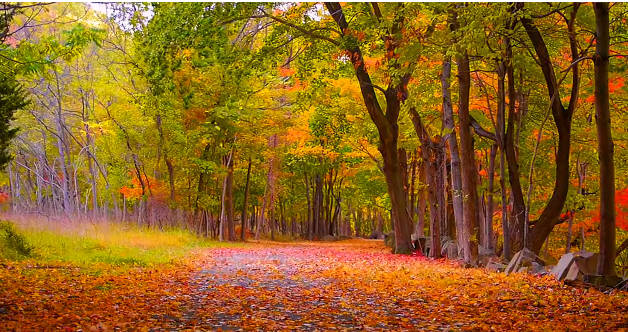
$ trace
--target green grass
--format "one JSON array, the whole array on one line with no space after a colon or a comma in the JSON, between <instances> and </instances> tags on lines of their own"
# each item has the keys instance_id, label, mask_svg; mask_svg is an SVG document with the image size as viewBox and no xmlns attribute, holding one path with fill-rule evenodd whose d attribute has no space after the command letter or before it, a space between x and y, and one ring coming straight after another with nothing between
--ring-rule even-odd
<instances>
[{"instance_id":1,"label":"green grass","mask_svg":"<svg viewBox=\"0 0 628 332\"><path fill-rule=\"evenodd\" d=\"M188 256L192 250L200 248L234 246L238 244L223 243L205 240L187 231L175 229L163 231L143 229L131 226L110 223L101 225L88 224L64 225L55 228L38 225L20 226L13 227L33 249L31 255L20 255L17 251L12 249L5 235L0 232L0 259L13 261L20 260L31 260L35 263L49 264L58 263L66 263L77 266L85 267L97 265L146 267L161 264L169 263Z\"/></svg>"}]
</instances>

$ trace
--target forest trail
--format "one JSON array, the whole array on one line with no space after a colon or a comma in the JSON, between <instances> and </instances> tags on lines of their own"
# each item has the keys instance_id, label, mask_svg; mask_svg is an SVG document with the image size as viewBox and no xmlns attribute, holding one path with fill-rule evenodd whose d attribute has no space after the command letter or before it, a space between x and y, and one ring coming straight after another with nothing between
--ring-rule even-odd
<instances>
[{"instance_id":1,"label":"forest trail","mask_svg":"<svg viewBox=\"0 0 628 332\"><path fill-rule=\"evenodd\" d=\"M201 270L192 277L191 288L194 294L191 298L191 306L178 323L204 330L263 330L267 331L286 330L301 331L404 330L472 331L493 330L545 330L558 331L572 328L582 330L594 329L615 330L628 327L627 304L622 298L626 295L610 296L593 291L589 292L565 286L548 277L540 278L522 274L512 276L490 273L480 269L464 269L451 262L435 262L422 257L392 255L377 241L353 240L334 243L254 244L250 247L213 250L209 253Z\"/></svg>"},{"instance_id":2,"label":"forest trail","mask_svg":"<svg viewBox=\"0 0 628 332\"><path fill-rule=\"evenodd\" d=\"M426 330L449 331L620 331L628 327L628 303L625 291L609 295L592 290L574 288L555 281L550 277L538 277L525 274L508 275L488 272L482 269L466 269L451 261L435 261L417 256L393 255L380 241L350 240L330 243L319 242L279 243L265 242L249 243L235 247L194 249L193 256L173 265L150 268L111 269L97 271L69 266L35 266L27 262L0 266L0 331L334 331L403 331Z\"/></svg>"}]
</instances>

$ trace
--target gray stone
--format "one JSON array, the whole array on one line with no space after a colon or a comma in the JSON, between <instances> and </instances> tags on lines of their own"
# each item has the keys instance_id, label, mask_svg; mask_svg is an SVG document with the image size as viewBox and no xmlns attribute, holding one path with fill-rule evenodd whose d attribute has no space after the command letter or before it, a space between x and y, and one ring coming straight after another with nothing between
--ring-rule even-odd
<instances>
[{"instance_id":1,"label":"gray stone","mask_svg":"<svg viewBox=\"0 0 628 332\"><path fill-rule=\"evenodd\" d=\"M491 250L483 248L479 245L478 252L478 264L482 266L487 266L487 264L491 261L498 261L499 259L495 253Z\"/></svg>"},{"instance_id":2,"label":"gray stone","mask_svg":"<svg viewBox=\"0 0 628 332\"><path fill-rule=\"evenodd\" d=\"M597 267L599 259L599 253L583 252L579 252L575 254L577 258L575 261L581 274L586 275L593 275L597 274Z\"/></svg>"},{"instance_id":3,"label":"gray stone","mask_svg":"<svg viewBox=\"0 0 628 332\"><path fill-rule=\"evenodd\" d=\"M543 266L539 264L536 262L532 262L529 270L527 271L531 274L536 275L545 275L549 273L549 272L546 266Z\"/></svg>"},{"instance_id":4,"label":"gray stone","mask_svg":"<svg viewBox=\"0 0 628 332\"><path fill-rule=\"evenodd\" d=\"M575 257L573 253L567 253L561 257L556 265L552 270L551 273L557 280L561 280L565 279L565 278L568 273L572 263L573 263Z\"/></svg>"},{"instance_id":5,"label":"gray stone","mask_svg":"<svg viewBox=\"0 0 628 332\"><path fill-rule=\"evenodd\" d=\"M524 247L524 249L516 253L509 263L505 271L506 274L509 274L520 271L524 267L528 267L528 268L532 267L532 261L542 266L546 265L544 261L540 258L532 251Z\"/></svg>"},{"instance_id":6,"label":"gray stone","mask_svg":"<svg viewBox=\"0 0 628 332\"><path fill-rule=\"evenodd\" d=\"M441 255L449 259L458 259L458 247L456 242L450 239L443 244L441 251Z\"/></svg>"},{"instance_id":7,"label":"gray stone","mask_svg":"<svg viewBox=\"0 0 628 332\"><path fill-rule=\"evenodd\" d=\"M556 266L552 269L551 274L558 280L583 280L583 275L595 275L599 258L599 253L583 252L577 252L575 253L568 253L562 256Z\"/></svg>"},{"instance_id":8,"label":"gray stone","mask_svg":"<svg viewBox=\"0 0 628 332\"><path fill-rule=\"evenodd\" d=\"M507 266L506 265L499 262L493 261L489 261L486 265L486 269L493 272L504 272Z\"/></svg>"}]
</instances>

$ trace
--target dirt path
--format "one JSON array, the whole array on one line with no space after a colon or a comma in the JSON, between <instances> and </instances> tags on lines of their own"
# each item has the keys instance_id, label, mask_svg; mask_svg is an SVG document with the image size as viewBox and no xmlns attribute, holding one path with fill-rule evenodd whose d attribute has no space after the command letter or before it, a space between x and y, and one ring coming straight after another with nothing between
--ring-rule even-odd
<instances>
[{"instance_id":1,"label":"dirt path","mask_svg":"<svg viewBox=\"0 0 628 332\"><path fill-rule=\"evenodd\" d=\"M191 303L180 321L181 325L198 330L321 331L355 331L360 330L395 331L422 330L451 331L568 330L573 327L586 331L591 329L616 330L627 326L626 303L622 302L623 295L616 297L569 288L555 282L526 275L509 276L494 274L478 269L463 269L450 262L436 262L417 257L391 255L377 243L365 241L350 241L346 243L324 244L263 245L246 248L212 250L201 272L194 275L191 282Z\"/></svg>"},{"instance_id":2,"label":"dirt path","mask_svg":"<svg viewBox=\"0 0 628 332\"><path fill-rule=\"evenodd\" d=\"M309 246L291 246L293 247L260 248L244 250L234 249L215 251L207 268L194 277L193 285L200 291L196 298L197 302L204 302L211 310L199 306L187 313L186 319L195 319L202 328L229 330L252 329L274 330L287 328L302 331L333 330L362 330L368 325L375 329L390 330L402 322L417 326L424 320L419 317L413 317L411 313L397 306L382 307L378 302L377 294L373 292L368 293L358 287L349 287L337 278L331 276L331 272L341 266L351 262L342 258L346 253L340 248L317 248ZM377 312L380 321L375 324L368 318ZM338 265L321 264L331 257ZM388 319L380 319L385 315Z\"/></svg>"}]
</instances>

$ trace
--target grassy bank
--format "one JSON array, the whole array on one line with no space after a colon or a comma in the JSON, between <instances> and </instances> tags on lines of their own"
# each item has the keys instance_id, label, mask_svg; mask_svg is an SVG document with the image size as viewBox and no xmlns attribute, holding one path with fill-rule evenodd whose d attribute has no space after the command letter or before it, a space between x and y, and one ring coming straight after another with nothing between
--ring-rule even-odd
<instances>
[{"instance_id":1,"label":"grassy bank","mask_svg":"<svg viewBox=\"0 0 628 332\"><path fill-rule=\"evenodd\" d=\"M35 264L68 264L81 267L94 266L133 266L146 267L173 262L190 254L193 250L208 247L221 247L238 245L205 240L188 231L178 229L162 230L153 230L115 223L63 223L47 224L35 222L22 222L18 223L3 221L0 225L0 260L9 261L31 261Z\"/></svg>"}]
</instances>

